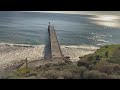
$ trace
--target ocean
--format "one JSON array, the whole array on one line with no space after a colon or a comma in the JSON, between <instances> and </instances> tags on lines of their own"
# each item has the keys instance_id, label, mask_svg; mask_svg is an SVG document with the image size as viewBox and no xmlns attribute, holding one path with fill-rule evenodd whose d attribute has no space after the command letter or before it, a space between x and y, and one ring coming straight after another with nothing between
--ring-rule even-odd
<instances>
[{"instance_id":1,"label":"ocean","mask_svg":"<svg viewBox=\"0 0 120 90\"><path fill-rule=\"evenodd\" d=\"M48 37L48 22L51 22L52 25L54 25L58 38L59 43L62 45L86 45L97 46L99 47L103 45L114 44L120 44L120 27L119 22L120 24L120 20L119 16L115 16L119 18L104 16L105 17L98 15L89 15L69 14L63 14L53 13L33 12L27 12L7 11L0 11L0 43L4 43L21 44L38 45L42 45L47 43Z\"/></svg>"}]
</instances>

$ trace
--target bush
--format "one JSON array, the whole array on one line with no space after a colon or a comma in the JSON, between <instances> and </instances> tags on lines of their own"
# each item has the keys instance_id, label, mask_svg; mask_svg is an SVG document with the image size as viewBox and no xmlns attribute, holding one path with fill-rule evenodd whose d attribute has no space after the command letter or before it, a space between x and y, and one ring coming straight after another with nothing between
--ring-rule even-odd
<instances>
[{"instance_id":1,"label":"bush","mask_svg":"<svg viewBox=\"0 0 120 90\"><path fill-rule=\"evenodd\" d=\"M106 48L110 47L106 45L105 48Z\"/></svg>"},{"instance_id":2,"label":"bush","mask_svg":"<svg viewBox=\"0 0 120 90\"><path fill-rule=\"evenodd\" d=\"M120 62L120 49L116 49L113 54L112 58L115 59L119 60Z\"/></svg>"},{"instance_id":3,"label":"bush","mask_svg":"<svg viewBox=\"0 0 120 90\"><path fill-rule=\"evenodd\" d=\"M97 63L94 68L94 69L104 73L111 74L113 70L113 67L112 69L111 64L106 61L102 61L98 63Z\"/></svg>"},{"instance_id":4,"label":"bush","mask_svg":"<svg viewBox=\"0 0 120 90\"><path fill-rule=\"evenodd\" d=\"M109 51L105 52L105 57L109 58L108 57L108 52Z\"/></svg>"},{"instance_id":5,"label":"bush","mask_svg":"<svg viewBox=\"0 0 120 90\"><path fill-rule=\"evenodd\" d=\"M104 65L106 66L102 66L100 70L99 68L99 71L109 74L112 74L114 70L112 66L110 65Z\"/></svg>"},{"instance_id":6,"label":"bush","mask_svg":"<svg viewBox=\"0 0 120 90\"><path fill-rule=\"evenodd\" d=\"M0 79L9 79L13 77L17 77L17 74L12 70L13 71L8 71L1 74L1 78Z\"/></svg>"},{"instance_id":7,"label":"bush","mask_svg":"<svg viewBox=\"0 0 120 90\"><path fill-rule=\"evenodd\" d=\"M108 75L109 74L98 72L100 71L92 70L90 71L86 71L84 74L84 79L108 79L113 78Z\"/></svg>"},{"instance_id":8,"label":"bush","mask_svg":"<svg viewBox=\"0 0 120 90\"><path fill-rule=\"evenodd\" d=\"M109 79L109 75L105 73L101 73L101 79Z\"/></svg>"},{"instance_id":9,"label":"bush","mask_svg":"<svg viewBox=\"0 0 120 90\"><path fill-rule=\"evenodd\" d=\"M118 64L114 64L113 67L114 72L116 72L120 71L120 65Z\"/></svg>"},{"instance_id":10,"label":"bush","mask_svg":"<svg viewBox=\"0 0 120 90\"><path fill-rule=\"evenodd\" d=\"M101 75L99 71L93 70L89 71L84 72L83 77L85 79L101 79Z\"/></svg>"},{"instance_id":11,"label":"bush","mask_svg":"<svg viewBox=\"0 0 120 90\"><path fill-rule=\"evenodd\" d=\"M78 78L83 79L83 75L86 70L87 72L87 68L83 66L82 65L79 69L79 73L80 77Z\"/></svg>"},{"instance_id":12,"label":"bush","mask_svg":"<svg viewBox=\"0 0 120 90\"><path fill-rule=\"evenodd\" d=\"M96 55L96 61L100 61L100 56L98 55Z\"/></svg>"},{"instance_id":13,"label":"bush","mask_svg":"<svg viewBox=\"0 0 120 90\"><path fill-rule=\"evenodd\" d=\"M58 76L55 70L47 70L49 71L45 71L43 76L47 78L48 79L57 79L58 77Z\"/></svg>"},{"instance_id":14,"label":"bush","mask_svg":"<svg viewBox=\"0 0 120 90\"><path fill-rule=\"evenodd\" d=\"M97 64L95 64L97 65L93 68L101 72L109 74L116 73L119 71L120 71L120 66L117 64L113 64L106 61L102 61L104 62L100 62Z\"/></svg>"},{"instance_id":15,"label":"bush","mask_svg":"<svg viewBox=\"0 0 120 90\"><path fill-rule=\"evenodd\" d=\"M109 79L120 79L120 75L119 75L111 74L113 75L109 75Z\"/></svg>"},{"instance_id":16,"label":"bush","mask_svg":"<svg viewBox=\"0 0 120 90\"><path fill-rule=\"evenodd\" d=\"M93 56L89 56L87 59L87 61L93 61L94 59L94 57Z\"/></svg>"},{"instance_id":17,"label":"bush","mask_svg":"<svg viewBox=\"0 0 120 90\"><path fill-rule=\"evenodd\" d=\"M74 77L72 73L73 72L71 72L67 70L66 70L62 72L61 75L64 79L74 79Z\"/></svg>"},{"instance_id":18,"label":"bush","mask_svg":"<svg viewBox=\"0 0 120 90\"><path fill-rule=\"evenodd\" d=\"M87 61L83 61L82 60L78 61L77 67L78 66L79 67L84 66L85 67L89 67L89 63Z\"/></svg>"},{"instance_id":19,"label":"bush","mask_svg":"<svg viewBox=\"0 0 120 90\"><path fill-rule=\"evenodd\" d=\"M51 63L47 63L49 64L45 64L45 66L43 67L48 68L51 66Z\"/></svg>"}]
</instances>

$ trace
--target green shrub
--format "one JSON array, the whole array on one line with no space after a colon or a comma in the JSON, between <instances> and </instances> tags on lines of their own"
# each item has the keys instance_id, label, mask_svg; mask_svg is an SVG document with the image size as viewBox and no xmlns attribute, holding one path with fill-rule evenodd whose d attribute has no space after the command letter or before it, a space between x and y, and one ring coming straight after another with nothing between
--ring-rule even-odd
<instances>
[{"instance_id":1,"label":"green shrub","mask_svg":"<svg viewBox=\"0 0 120 90\"><path fill-rule=\"evenodd\" d=\"M17 69L16 72L18 76L23 76L27 74L28 72L29 74L31 70L30 69L22 68L21 69Z\"/></svg>"},{"instance_id":2,"label":"green shrub","mask_svg":"<svg viewBox=\"0 0 120 90\"><path fill-rule=\"evenodd\" d=\"M96 61L100 61L100 56L98 55L96 55Z\"/></svg>"},{"instance_id":3,"label":"green shrub","mask_svg":"<svg viewBox=\"0 0 120 90\"><path fill-rule=\"evenodd\" d=\"M113 67L114 72L116 72L120 71L120 65L118 64L114 64Z\"/></svg>"},{"instance_id":4,"label":"green shrub","mask_svg":"<svg viewBox=\"0 0 120 90\"><path fill-rule=\"evenodd\" d=\"M106 45L105 48L106 48L110 47Z\"/></svg>"},{"instance_id":5,"label":"green shrub","mask_svg":"<svg viewBox=\"0 0 120 90\"><path fill-rule=\"evenodd\" d=\"M83 66L82 65L79 69L79 76L80 74L79 78L82 79L83 79L83 75L86 70L87 72L87 68Z\"/></svg>"},{"instance_id":6,"label":"green shrub","mask_svg":"<svg viewBox=\"0 0 120 90\"><path fill-rule=\"evenodd\" d=\"M109 61L113 62L114 63L119 63L120 65L120 49L116 49L113 54Z\"/></svg>"},{"instance_id":7,"label":"green shrub","mask_svg":"<svg viewBox=\"0 0 120 90\"><path fill-rule=\"evenodd\" d=\"M85 80L86 79L101 79L101 75L99 71L93 70L89 71L84 72L83 76Z\"/></svg>"},{"instance_id":8,"label":"green shrub","mask_svg":"<svg viewBox=\"0 0 120 90\"><path fill-rule=\"evenodd\" d=\"M81 60L79 61L78 62L77 66L81 67L82 66L89 67L89 63L86 61Z\"/></svg>"},{"instance_id":9,"label":"green shrub","mask_svg":"<svg viewBox=\"0 0 120 90\"><path fill-rule=\"evenodd\" d=\"M94 59L94 57L93 56L89 56L87 59L87 61L93 61Z\"/></svg>"},{"instance_id":10,"label":"green shrub","mask_svg":"<svg viewBox=\"0 0 120 90\"><path fill-rule=\"evenodd\" d=\"M116 64L110 63L106 61L101 61L103 62L99 62L99 63L95 65L94 69L99 71L105 73L109 74L116 73L119 71L120 71L120 67L119 64Z\"/></svg>"},{"instance_id":11,"label":"green shrub","mask_svg":"<svg viewBox=\"0 0 120 90\"><path fill-rule=\"evenodd\" d=\"M73 73L71 71L65 70L61 72L61 76L65 79L74 79Z\"/></svg>"},{"instance_id":12,"label":"green shrub","mask_svg":"<svg viewBox=\"0 0 120 90\"><path fill-rule=\"evenodd\" d=\"M109 58L108 57L108 51L105 52L105 57Z\"/></svg>"},{"instance_id":13,"label":"green shrub","mask_svg":"<svg viewBox=\"0 0 120 90\"><path fill-rule=\"evenodd\" d=\"M54 70L47 70L49 71L45 71L43 76L49 79L57 79L58 77L57 72Z\"/></svg>"}]
</instances>

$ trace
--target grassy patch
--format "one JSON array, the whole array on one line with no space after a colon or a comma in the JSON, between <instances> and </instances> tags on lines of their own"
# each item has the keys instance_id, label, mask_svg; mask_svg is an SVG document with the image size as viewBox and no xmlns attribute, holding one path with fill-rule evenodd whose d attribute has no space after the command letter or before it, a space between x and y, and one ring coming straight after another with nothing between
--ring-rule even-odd
<instances>
[{"instance_id":1,"label":"grassy patch","mask_svg":"<svg viewBox=\"0 0 120 90\"><path fill-rule=\"evenodd\" d=\"M31 69L21 68L22 69L17 69L16 72L17 75L20 76L24 76L29 73L30 73Z\"/></svg>"},{"instance_id":2,"label":"grassy patch","mask_svg":"<svg viewBox=\"0 0 120 90\"><path fill-rule=\"evenodd\" d=\"M98 55L102 58L110 58L114 55L113 54L117 48L118 49L120 46L120 45L107 45L100 48L100 49L95 52L94 56L97 55ZM108 57L106 57L105 53L108 52Z\"/></svg>"}]
</instances>

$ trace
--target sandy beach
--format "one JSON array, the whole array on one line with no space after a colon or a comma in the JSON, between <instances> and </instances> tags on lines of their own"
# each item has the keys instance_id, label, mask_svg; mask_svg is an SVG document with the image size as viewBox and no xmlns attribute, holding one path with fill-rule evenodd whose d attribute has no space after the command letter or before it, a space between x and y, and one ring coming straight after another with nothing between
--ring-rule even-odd
<instances>
[{"instance_id":1,"label":"sandy beach","mask_svg":"<svg viewBox=\"0 0 120 90\"><path fill-rule=\"evenodd\" d=\"M98 48L99 50L99 47L90 46L84 45L77 45L79 46L74 45L66 46L67 45L62 45L61 48L62 52L64 56L69 56L71 61L74 62L79 60L79 57L83 57L82 56L94 53Z\"/></svg>"},{"instance_id":2,"label":"sandy beach","mask_svg":"<svg viewBox=\"0 0 120 90\"><path fill-rule=\"evenodd\" d=\"M27 57L28 61L31 61L43 59L44 55L44 51L45 45L33 45L17 44L1 43L0 44L0 69L4 69L5 68L9 65L12 65L14 61L15 62L20 62L21 60L25 60ZM90 46L80 45L79 46L73 45L69 46L63 45L61 47L62 52L64 56L70 56L71 61L74 62L79 60L79 57L81 57L85 55L94 53L98 48L99 50L99 47Z\"/></svg>"},{"instance_id":3,"label":"sandy beach","mask_svg":"<svg viewBox=\"0 0 120 90\"><path fill-rule=\"evenodd\" d=\"M17 44L6 44L2 43L1 45L0 43L0 65L1 67L0 68L4 68L2 69L6 68L6 66L11 64L11 66L13 62L20 62L21 60L25 60L27 58L29 61L42 59L44 55L43 50L44 52L44 45L31 45L33 46L29 45L23 45L19 44L21 45Z\"/></svg>"}]
</instances>

